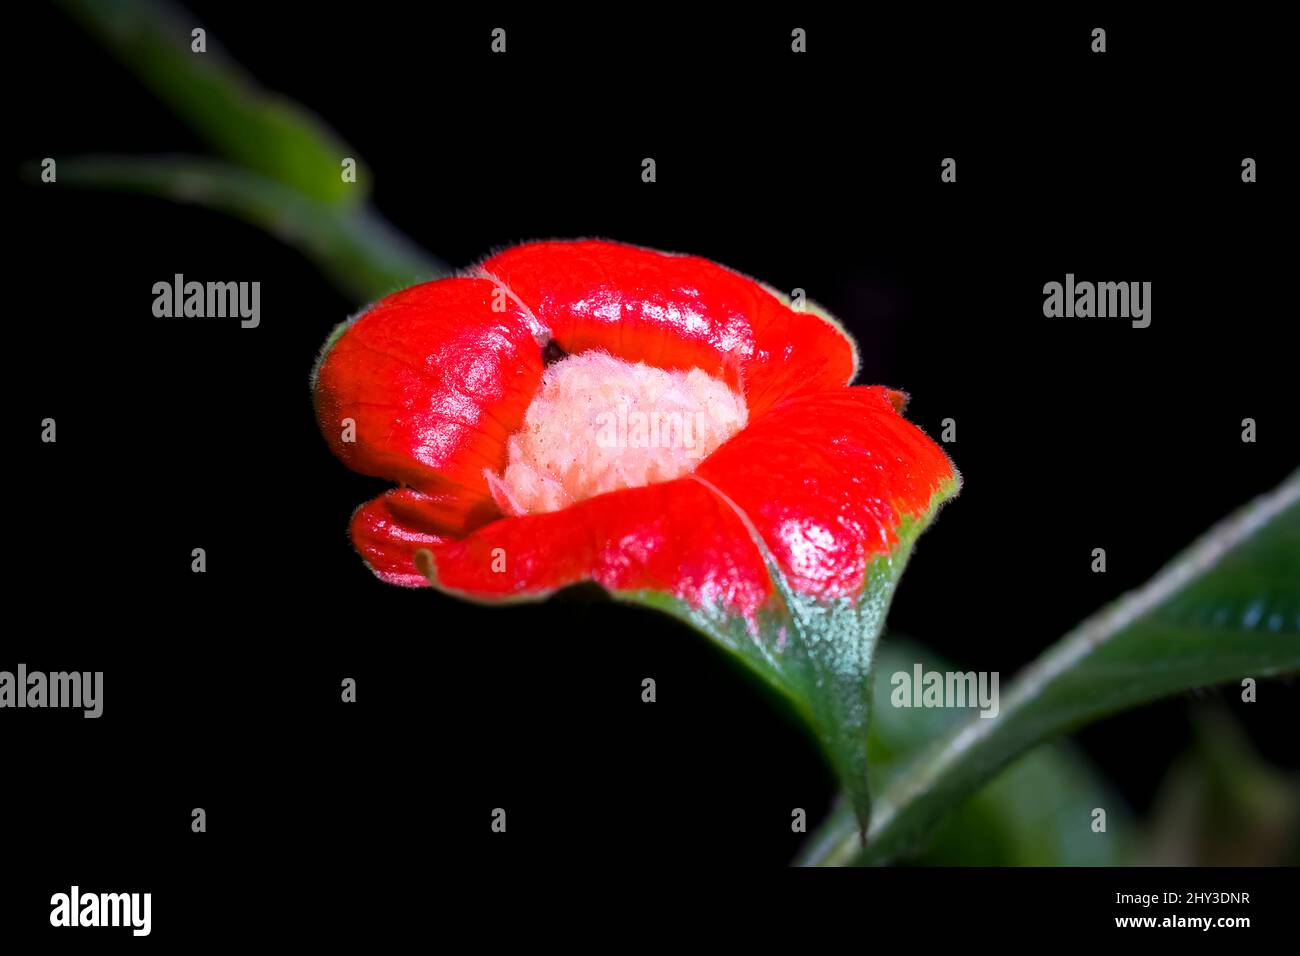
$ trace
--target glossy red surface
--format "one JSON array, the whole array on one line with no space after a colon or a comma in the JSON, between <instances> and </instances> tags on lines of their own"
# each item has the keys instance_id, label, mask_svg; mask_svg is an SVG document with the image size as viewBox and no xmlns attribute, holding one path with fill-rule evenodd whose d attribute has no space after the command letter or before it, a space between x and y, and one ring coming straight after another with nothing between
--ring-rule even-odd
<instances>
[{"instance_id":1,"label":"glossy red surface","mask_svg":"<svg viewBox=\"0 0 1300 956\"><path fill-rule=\"evenodd\" d=\"M931 439L897 412L903 396L881 386L837 389L783 400L699 465L696 474L724 492L747 515L796 590L821 596L854 595L863 584L867 563L897 544L896 526L904 515L923 515L943 482L954 474L947 456Z\"/></svg>"},{"instance_id":2,"label":"glossy red surface","mask_svg":"<svg viewBox=\"0 0 1300 956\"><path fill-rule=\"evenodd\" d=\"M483 279L450 278L409 288L379 301L354 321L328 351L317 372L314 394L318 420L334 454L356 471L402 482L432 498L423 514L433 530L460 534L499 515L482 475L484 467L499 471L505 464L505 439L518 428L540 381L543 366L540 351L518 306L507 299L497 299L504 311L493 311L495 285ZM343 440L349 418L355 423L353 443Z\"/></svg>"},{"instance_id":3,"label":"glossy red surface","mask_svg":"<svg viewBox=\"0 0 1300 956\"><path fill-rule=\"evenodd\" d=\"M514 247L484 261L478 270L508 286L569 353L597 347L628 361L640 361L663 368L701 368L742 389L753 417L781 397L799 392L846 386L855 372L854 345L842 331L810 312L795 312L759 283L700 257L668 254L604 241L532 243Z\"/></svg>"},{"instance_id":4,"label":"glossy red surface","mask_svg":"<svg viewBox=\"0 0 1300 956\"><path fill-rule=\"evenodd\" d=\"M439 587L481 600L539 596L587 579L613 590L661 589L696 606L717 606L751 616L769 597L773 587L760 553L735 508L746 514L795 588L811 595L850 595L861 587L869 560L892 549L901 517L922 514L954 470L940 448L899 414L901 395L879 387L845 387L854 370L853 346L840 329L812 314L792 311L761 285L706 260L603 242L537 243L520 246L486 260L472 278L446 279L405 290L376 304L348 327L321 362L316 383L317 416L334 452L354 469L406 484L358 509L351 526L353 541L377 575L395 584L424 585L413 556L422 547L434 554ZM491 499L482 470L504 465L506 438L518 427L541 378L542 347L550 336L569 354L597 347L625 359L670 368L700 367L741 387L750 409L750 425L702 463L693 477L596 496L563 511L505 518ZM341 441L345 418L356 421L356 442Z\"/></svg>"}]
</instances>

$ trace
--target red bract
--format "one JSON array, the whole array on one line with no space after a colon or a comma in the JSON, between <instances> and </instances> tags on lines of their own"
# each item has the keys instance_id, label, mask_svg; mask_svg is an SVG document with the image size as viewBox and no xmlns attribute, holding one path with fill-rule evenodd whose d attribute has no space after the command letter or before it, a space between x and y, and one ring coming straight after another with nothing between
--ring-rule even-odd
<instances>
[{"instance_id":1,"label":"red bract","mask_svg":"<svg viewBox=\"0 0 1300 956\"><path fill-rule=\"evenodd\" d=\"M765 286L707 260L600 241L526 243L490 258L468 274L412 287L373 304L330 341L318 366L314 387L318 419L334 453L353 469L402 484L358 509L351 524L352 541L379 578L402 585L426 585L481 601L544 597L559 588L589 579L621 595L661 594L685 605L753 620L785 585L773 579L774 564L795 594L821 599L859 596L876 558L889 556L900 541L900 527L920 527L956 488L957 474L941 449L900 415L905 396L884 387L849 387L857 366L854 343L829 316L791 308ZM749 414L746 426L684 476L595 495L558 510L508 516L488 481L507 466L507 446L542 384L547 357L593 351L675 372L698 368L742 393Z\"/></svg>"}]
</instances>

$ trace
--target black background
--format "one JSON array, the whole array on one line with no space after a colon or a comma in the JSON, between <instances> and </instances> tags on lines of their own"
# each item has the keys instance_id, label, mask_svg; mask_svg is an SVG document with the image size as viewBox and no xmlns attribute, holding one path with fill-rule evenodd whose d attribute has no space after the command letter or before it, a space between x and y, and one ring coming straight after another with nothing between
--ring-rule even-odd
<instances>
[{"instance_id":1,"label":"black background","mask_svg":"<svg viewBox=\"0 0 1300 956\"><path fill-rule=\"evenodd\" d=\"M526 238L599 236L707 256L784 289L799 287L846 322L863 347L862 381L909 391L909 416L933 435L953 416L965 488L921 542L895 601L890 624L965 666L1011 674L1082 617L1144 580L1213 521L1282 480L1300 460L1285 237L1278 31L1261 22L1137 24L1115 16L889 20L781 11L730 18L656 7L578 16L199 3L198 23L265 85L317 110L375 171L377 207L424 246L457 267ZM610 870L673 881L693 872L783 866L797 849L790 808L823 814L835 789L810 740L754 683L700 638L668 619L576 595L533 607L488 610L373 580L345 539L351 509L385 487L335 462L315 428L306 378L328 330L355 309L296 252L219 214L147 199L20 184L12 176L8 337L10 618L0 668L104 670L105 715L7 710L2 721L7 858L26 861L20 922L47 923L49 894L69 886L152 889L156 938L214 924L197 888L233 887L247 920L276 920L309 894L333 927L369 920L367 906L426 892L452 874ZM204 151L183 124L56 10L34 7L15 30L11 166L46 156ZM1080 738L1139 813L1188 735L1186 699L1111 719ZM1070 272L1082 279L1152 281L1153 325L1044 319L1041 286ZM152 318L152 286L173 276L262 282L262 326ZM1236 708L1266 758L1294 769L1295 688L1275 684L1255 708ZM790 27L809 29L809 54L789 54ZM489 54L490 29L509 29L508 55ZM508 808L508 836L489 833L491 808ZM1108 27L1108 53L1088 53L1092 26ZM1242 157L1258 159L1260 183L1241 183ZM42 418L58 420L58 444L39 443ZM190 809L207 809L208 834L190 833ZM358 680L358 704L339 702L342 678ZM1092 548L1107 548L1108 574L1090 573ZM939 182L943 157L958 159L958 183ZM208 573L190 573L191 548L207 549ZM656 678L658 703L641 704L640 681ZM1239 440L1244 416L1258 420L1258 443ZM658 182L640 182L642 157L656 158Z\"/></svg>"}]
</instances>

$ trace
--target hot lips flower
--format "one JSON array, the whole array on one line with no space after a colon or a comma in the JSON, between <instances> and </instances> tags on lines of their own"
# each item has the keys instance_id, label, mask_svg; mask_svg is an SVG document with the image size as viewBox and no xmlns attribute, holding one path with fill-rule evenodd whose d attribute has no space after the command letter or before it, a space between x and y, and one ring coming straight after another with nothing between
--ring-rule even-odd
<instances>
[{"instance_id":1,"label":"hot lips flower","mask_svg":"<svg viewBox=\"0 0 1300 956\"><path fill-rule=\"evenodd\" d=\"M380 300L330 337L314 374L314 406L334 454L355 470L401 483L354 513L351 539L376 576L398 585L427 586L479 601L539 599L567 585L593 580L621 599L652 605L683 618L737 654L791 699L820 736L865 819L865 692L875 638L914 538L958 487L958 475L941 449L901 415L905 396L884 386L849 387L858 367L855 345L835 320L813 308L795 309L769 288L707 260L601 241L531 243L507 249L466 274L413 287Z\"/></svg>"}]
</instances>

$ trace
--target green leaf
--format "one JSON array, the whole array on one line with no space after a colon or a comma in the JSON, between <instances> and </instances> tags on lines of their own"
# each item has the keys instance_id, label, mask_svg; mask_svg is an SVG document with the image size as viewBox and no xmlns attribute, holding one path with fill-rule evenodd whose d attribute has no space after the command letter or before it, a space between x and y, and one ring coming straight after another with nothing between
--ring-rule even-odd
<instances>
[{"instance_id":1,"label":"green leaf","mask_svg":"<svg viewBox=\"0 0 1300 956\"><path fill-rule=\"evenodd\" d=\"M102 43L183 121L228 159L318 201L358 206L367 196L371 177L354 152L317 117L297 104L260 88L253 78L219 51L216 37L208 35L206 54L191 51L191 30L201 25L193 15L174 5L148 0L59 0L64 9ZM342 159L357 159L357 175L354 184L342 180Z\"/></svg>"},{"instance_id":2,"label":"green leaf","mask_svg":"<svg viewBox=\"0 0 1300 956\"><path fill-rule=\"evenodd\" d=\"M854 850L855 836L835 817L813 839L803 861L812 863L849 858L861 863L886 863L916 849L948 814L1017 758L1041 742L1106 715L1191 688L1247 677L1264 678L1300 669L1300 476L1297 472L1276 489L1214 527L1144 586L1088 619L1039 658L1003 694L997 719L968 718L944 733L907 764L877 796L865 851Z\"/></svg>"},{"instance_id":3,"label":"green leaf","mask_svg":"<svg viewBox=\"0 0 1300 956\"><path fill-rule=\"evenodd\" d=\"M91 156L59 160L58 183L67 185L141 193L213 209L238 218L301 250L346 294L359 304L369 302L390 292L449 273L449 267L422 250L367 207L349 208L319 203L275 181L222 162L195 157L141 157ZM27 178L39 178L38 167L25 168Z\"/></svg>"},{"instance_id":4,"label":"green leaf","mask_svg":"<svg viewBox=\"0 0 1300 956\"><path fill-rule=\"evenodd\" d=\"M943 866L1076 866L1119 865L1131 861L1135 840L1130 814L1122 799L1079 752L1062 741L1031 750L964 802L930 835L922 852L911 862ZM874 682L876 706L869 731L870 782L873 792L881 793L925 745L961 720L964 712L954 708L900 708L889 706L892 674L911 671L919 663L925 671L950 672L958 668L922 647L891 632L879 644ZM807 845L796 864L813 858L818 862L849 862L859 849L857 840L844 840L844 836L857 828L847 802L839 801L832 812L833 824L824 826L819 835L833 838L830 846ZM1092 833L1090 811L1100 805L1108 808L1107 834ZM838 849L843 859L827 858Z\"/></svg>"},{"instance_id":5,"label":"green leaf","mask_svg":"<svg viewBox=\"0 0 1300 956\"><path fill-rule=\"evenodd\" d=\"M921 518L905 518L897 529L898 542L893 551L870 562L863 591L855 597L832 600L815 599L793 590L748 516L719 489L696 477L740 517L766 563L778 599L759 619L757 626L721 609L697 609L660 591L620 592L618 597L660 609L686 621L734 654L789 701L813 732L851 800L857 830L864 832L870 817L867 752L874 651L894 591L917 537L929 525L942 503L957 493L957 482L951 479L934 496Z\"/></svg>"}]
</instances>

